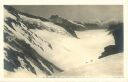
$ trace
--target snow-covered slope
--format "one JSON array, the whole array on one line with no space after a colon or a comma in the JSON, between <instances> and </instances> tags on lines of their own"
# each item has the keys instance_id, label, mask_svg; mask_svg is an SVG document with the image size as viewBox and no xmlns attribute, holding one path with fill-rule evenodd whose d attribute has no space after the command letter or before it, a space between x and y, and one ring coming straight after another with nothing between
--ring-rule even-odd
<instances>
[{"instance_id":1,"label":"snow-covered slope","mask_svg":"<svg viewBox=\"0 0 128 82\"><path fill-rule=\"evenodd\" d=\"M4 24L4 40L5 44L4 49L5 58L4 61L5 75L8 77L45 77L50 75L53 76L95 76L93 77L102 76L121 76L122 74L123 65L122 60L122 53L101 59L98 59L98 58L104 50L104 46L105 47L109 45L114 44L114 40L112 35L108 35L108 32L104 30L99 30L77 31L71 28L70 31L69 31L60 25L53 23L55 21L48 20L42 17L35 16L20 12L9 6L5 6L4 15L5 13ZM73 36L72 32L76 32L75 33L79 39L74 37ZM117 65L114 68L113 65ZM111 71L111 67L113 71ZM96 69L99 68L101 69ZM93 71L91 70L94 69Z\"/></svg>"},{"instance_id":2,"label":"snow-covered slope","mask_svg":"<svg viewBox=\"0 0 128 82\"><path fill-rule=\"evenodd\" d=\"M5 69L9 71L15 71L16 69L23 68L36 74L36 71L39 70L43 71L44 72L49 75L51 75L54 71L54 69L59 71L63 71L56 66L50 62L46 59L43 57L50 55L51 55L52 47L52 46L45 38L41 37L33 32L32 30L45 30L50 32L54 32L61 35L70 36L70 33L67 32L61 27L52 23L53 22L43 21L39 19L33 18L26 16L23 14L8 6L5 6L5 12L4 10L5 16L4 23L5 21L4 28L4 34L5 48L4 46L5 54Z\"/></svg>"}]
</instances>

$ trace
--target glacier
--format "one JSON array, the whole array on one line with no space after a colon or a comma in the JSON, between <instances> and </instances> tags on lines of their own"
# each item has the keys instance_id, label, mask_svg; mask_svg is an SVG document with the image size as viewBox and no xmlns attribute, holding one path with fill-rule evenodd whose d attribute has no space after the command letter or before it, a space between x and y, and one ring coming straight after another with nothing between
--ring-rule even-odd
<instances>
[{"instance_id":1,"label":"glacier","mask_svg":"<svg viewBox=\"0 0 128 82\"><path fill-rule=\"evenodd\" d=\"M4 8L4 55L5 53L4 62L5 76L10 77L54 77L69 76L67 77L73 76L96 77L111 76L109 77L116 76L120 76L120 78L123 74L123 57L122 52L118 53L115 55L108 56L101 59L98 59L99 55L100 57L103 51L104 53L104 48L109 45L114 45L114 39L112 35L107 31L105 29L93 30L87 30L85 26L81 24L77 24L77 23L60 17L52 16L48 19L42 17L36 16L21 12L10 6L5 5ZM112 66L114 65L115 67Z\"/></svg>"}]
</instances>

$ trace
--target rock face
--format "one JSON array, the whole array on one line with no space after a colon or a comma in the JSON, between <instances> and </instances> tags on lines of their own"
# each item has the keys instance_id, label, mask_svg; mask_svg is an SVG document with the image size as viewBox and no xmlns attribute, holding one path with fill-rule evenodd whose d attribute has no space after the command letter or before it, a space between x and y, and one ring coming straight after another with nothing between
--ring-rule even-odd
<instances>
[{"instance_id":1,"label":"rock face","mask_svg":"<svg viewBox=\"0 0 128 82\"><path fill-rule=\"evenodd\" d=\"M68 20L58 16L59 15L52 15L49 20L58 25L63 27L66 31L72 34L72 36L77 37L76 33L74 32L77 31L81 31L86 30L85 26L81 24L78 24L74 22Z\"/></svg>"},{"instance_id":2,"label":"rock face","mask_svg":"<svg viewBox=\"0 0 128 82\"><path fill-rule=\"evenodd\" d=\"M113 23L109 25L108 24L108 29L110 32L110 34L112 34L114 38L115 42L115 45L110 45L104 48L104 50L105 50L99 58L103 58L103 57L115 54L123 52L123 23L117 23L119 24Z\"/></svg>"},{"instance_id":3,"label":"rock face","mask_svg":"<svg viewBox=\"0 0 128 82\"><path fill-rule=\"evenodd\" d=\"M30 30L46 30L46 31L58 33L58 34L63 35L71 36L71 34L66 31L66 30L61 27L56 25L51 22L50 22L46 19L42 17L39 17L23 13L16 10L12 7L8 6L4 6L5 8L4 29L4 40L5 44L4 49L5 57L4 62L4 66L5 70L9 71L14 72L18 69L25 69L35 74L36 74L36 70L40 70L46 74L46 75L50 75L56 71L60 71L58 72L64 71L58 67L57 66L53 64L42 56L42 55L46 55L51 53L50 52L52 51L52 45L47 40L43 39L37 35L32 31ZM39 53L40 52L42 53Z\"/></svg>"}]
</instances>

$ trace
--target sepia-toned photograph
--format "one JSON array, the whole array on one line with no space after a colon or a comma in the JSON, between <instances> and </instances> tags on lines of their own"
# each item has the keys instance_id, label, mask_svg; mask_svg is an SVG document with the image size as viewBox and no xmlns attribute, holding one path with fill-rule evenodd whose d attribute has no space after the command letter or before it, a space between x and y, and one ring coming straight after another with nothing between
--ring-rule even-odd
<instances>
[{"instance_id":1,"label":"sepia-toned photograph","mask_svg":"<svg viewBox=\"0 0 128 82\"><path fill-rule=\"evenodd\" d=\"M102 77L123 77L123 41L123 36L124 38L123 31L123 5L4 5L4 77L13 77L17 78L22 77L28 78L35 77L39 78L40 77L58 77L56 78L65 77L89 77L93 78Z\"/></svg>"}]
</instances>

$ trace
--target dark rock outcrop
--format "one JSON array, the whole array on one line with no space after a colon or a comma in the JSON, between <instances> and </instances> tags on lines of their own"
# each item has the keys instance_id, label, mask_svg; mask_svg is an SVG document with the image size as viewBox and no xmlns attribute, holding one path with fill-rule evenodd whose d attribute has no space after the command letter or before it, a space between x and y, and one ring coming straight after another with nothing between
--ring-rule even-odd
<instances>
[{"instance_id":1,"label":"dark rock outcrop","mask_svg":"<svg viewBox=\"0 0 128 82\"><path fill-rule=\"evenodd\" d=\"M110 45L104 48L104 52L102 54L99 58L99 59L104 57L107 56L119 53L123 52L123 44L124 46L123 41L124 43L123 36L124 38L123 33L123 23L117 23L119 24L113 23L109 25L108 30L109 32L110 30L110 34L112 34L114 38L115 42L115 45Z\"/></svg>"},{"instance_id":2,"label":"dark rock outcrop","mask_svg":"<svg viewBox=\"0 0 128 82\"><path fill-rule=\"evenodd\" d=\"M76 31L81 31L86 30L85 26L81 25L83 24L78 24L74 22L74 23L67 20L63 18L58 16L59 15L52 15L49 20L54 23L58 25L63 27L66 31L72 34L72 36L76 37L77 38L78 38L75 32Z\"/></svg>"}]
</instances>

